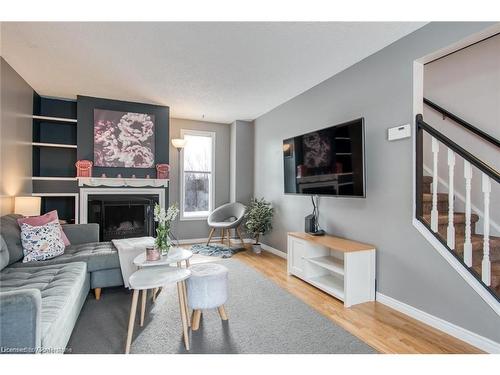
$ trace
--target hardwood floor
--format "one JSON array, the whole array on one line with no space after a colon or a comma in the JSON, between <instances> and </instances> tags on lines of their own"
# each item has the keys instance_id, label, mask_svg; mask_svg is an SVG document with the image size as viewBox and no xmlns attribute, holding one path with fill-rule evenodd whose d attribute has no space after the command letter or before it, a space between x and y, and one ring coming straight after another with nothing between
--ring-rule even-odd
<instances>
[{"instance_id":1,"label":"hardwood floor","mask_svg":"<svg viewBox=\"0 0 500 375\"><path fill-rule=\"evenodd\" d=\"M457 339L396 311L378 302L372 302L356 305L350 308L344 308L342 302L336 299L295 277L288 275L286 271L286 260L264 251L259 255L253 253L250 245L247 245L247 251L238 253L234 257L259 271L274 282L300 299L328 318L380 352L385 353L483 353L478 349Z\"/></svg>"}]
</instances>

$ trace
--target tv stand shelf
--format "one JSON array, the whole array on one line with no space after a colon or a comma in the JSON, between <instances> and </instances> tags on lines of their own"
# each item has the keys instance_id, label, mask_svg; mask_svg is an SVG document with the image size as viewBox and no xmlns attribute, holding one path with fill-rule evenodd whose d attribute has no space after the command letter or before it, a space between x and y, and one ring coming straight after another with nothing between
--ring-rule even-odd
<instances>
[{"instance_id":1,"label":"tv stand shelf","mask_svg":"<svg viewBox=\"0 0 500 375\"><path fill-rule=\"evenodd\" d=\"M288 258L287 262L288 274L296 276L329 294L343 301L346 308L361 303L375 300L375 248L371 245L328 235L322 236L314 236L301 232L290 232L288 236Z\"/></svg>"}]
</instances>

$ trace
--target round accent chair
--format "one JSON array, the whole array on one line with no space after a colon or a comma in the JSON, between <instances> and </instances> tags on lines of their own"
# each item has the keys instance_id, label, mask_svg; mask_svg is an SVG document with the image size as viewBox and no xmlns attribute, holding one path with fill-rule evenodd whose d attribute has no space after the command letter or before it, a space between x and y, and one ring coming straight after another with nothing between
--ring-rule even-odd
<instances>
[{"instance_id":1,"label":"round accent chair","mask_svg":"<svg viewBox=\"0 0 500 375\"><path fill-rule=\"evenodd\" d=\"M195 332L199 327L202 310L213 309L217 308L220 316L223 321L228 319L224 306L228 297L228 269L222 265L213 263L194 264L190 268L191 274L190 278L186 280L187 290L188 305L193 311L191 328Z\"/></svg>"},{"instance_id":2,"label":"round accent chair","mask_svg":"<svg viewBox=\"0 0 500 375\"><path fill-rule=\"evenodd\" d=\"M244 243L239 226L244 218L245 210L245 206L238 202L225 204L215 209L209 216L207 220L208 224L211 228L207 244L209 244L216 229L221 229L221 243L224 243L225 232L227 234L228 244L230 246L230 230L235 229L241 242Z\"/></svg>"}]
</instances>

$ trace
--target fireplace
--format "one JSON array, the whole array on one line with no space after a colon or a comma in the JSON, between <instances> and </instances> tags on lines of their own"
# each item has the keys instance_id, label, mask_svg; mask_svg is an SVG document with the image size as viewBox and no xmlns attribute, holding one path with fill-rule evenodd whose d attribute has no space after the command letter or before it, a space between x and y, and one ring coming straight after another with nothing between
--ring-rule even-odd
<instances>
[{"instance_id":1,"label":"fireplace","mask_svg":"<svg viewBox=\"0 0 500 375\"><path fill-rule=\"evenodd\" d=\"M88 195L88 212L87 223L99 223L100 241L108 241L114 239L118 239L147 236L154 236L155 227L153 214L154 210L154 206L158 201L158 195L135 195L125 194L121 195Z\"/></svg>"}]
</instances>

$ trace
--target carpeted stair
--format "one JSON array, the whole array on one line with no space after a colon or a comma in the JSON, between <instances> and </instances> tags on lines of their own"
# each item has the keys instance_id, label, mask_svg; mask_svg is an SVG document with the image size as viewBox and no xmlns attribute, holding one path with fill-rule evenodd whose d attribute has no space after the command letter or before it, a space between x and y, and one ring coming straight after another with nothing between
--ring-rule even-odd
<instances>
[{"instance_id":1,"label":"carpeted stair","mask_svg":"<svg viewBox=\"0 0 500 375\"><path fill-rule=\"evenodd\" d=\"M489 236L491 270L491 288L500 298L500 237ZM479 219L477 214L472 213L471 218L472 266L471 268L481 277L481 265L483 253L483 236L476 233L476 224ZM447 193L438 193L438 234L445 242L447 237L448 215L449 202ZM455 252L462 260L465 238L465 213L461 212L454 212L455 242ZM431 185L433 180L432 176L423 176L423 217L430 227L431 220L432 200Z\"/></svg>"}]
</instances>

